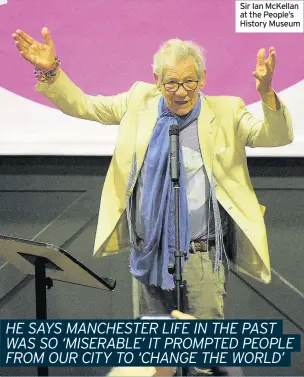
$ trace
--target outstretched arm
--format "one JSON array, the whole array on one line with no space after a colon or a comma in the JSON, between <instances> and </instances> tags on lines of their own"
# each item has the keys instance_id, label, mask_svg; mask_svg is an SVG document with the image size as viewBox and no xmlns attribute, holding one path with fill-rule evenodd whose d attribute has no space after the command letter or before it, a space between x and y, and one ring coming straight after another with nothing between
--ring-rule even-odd
<instances>
[{"instance_id":1,"label":"outstretched arm","mask_svg":"<svg viewBox=\"0 0 304 377\"><path fill-rule=\"evenodd\" d=\"M38 69L44 73L54 70L54 76L46 75L37 82L36 91L40 93L50 100L58 108L63 112L71 116L99 122L106 124L119 124L123 116L127 109L129 97L133 91L133 87L127 92L113 96L91 96L86 94L68 78L66 74L58 67L56 67L56 57L55 46L48 29L44 27L42 30L42 36L45 43L39 43L22 30L18 30L12 35L16 45L22 57Z\"/></svg>"},{"instance_id":2,"label":"outstretched arm","mask_svg":"<svg viewBox=\"0 0 304 377\"><path fill-rule=\"evenodd\" d=\"M264 114L264 120L258 119L248 112L242 100L238 98L237 109L236 130L241 139L246 146L255 147L272 147L285 145L291 143L293 139L292 121L288 110L282 101L278 97L272 87L272 82L276 61L276 53L273 47L269 51L269 56L265 60L265 49L259 49L257 56L256 69L253 75L256 80L256 88L260 95Z\"/></svg>"}]
</instances>

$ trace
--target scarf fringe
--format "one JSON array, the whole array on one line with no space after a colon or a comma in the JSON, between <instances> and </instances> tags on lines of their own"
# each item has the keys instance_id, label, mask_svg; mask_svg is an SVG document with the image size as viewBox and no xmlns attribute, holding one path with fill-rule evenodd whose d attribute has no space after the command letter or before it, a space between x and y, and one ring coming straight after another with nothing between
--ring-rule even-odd
<instances>
[{"instance_id":1,"label":"scarf fringe","mask_svg":"<svg viewBox=\"0 0 304 377\"><path fill-rule=\"evenodd\" d=\"M229 262L226 251L223 236L223 232L220 211L218 203L216 196L216 187L214 179L213 173L212 173L210 185L211 196L214 214L215 230L215 244L216 248L214 256L214 272L219 272L221 266L223 262L223 256L225 257L228 269L229 271Z\"/></svg>"},{"instance_id":2,"label":"scarf fringe","mask_svg":"<svg viewBox=\"0 0 304 377\"><path fill-rule=\"evenodd\" d=\"M133 196L130 192L131 189L134 184L135 178L136 178L137 164L136 154L134 152L132 163L130 175L129 174L126 193L126 209L127 221L128 225L130 242L132 247L133 248L137 250L138 248L137 242L137 238L134 227L132 226L133 220L132 222L133 206Z\"/></svg>"}]
</instances>

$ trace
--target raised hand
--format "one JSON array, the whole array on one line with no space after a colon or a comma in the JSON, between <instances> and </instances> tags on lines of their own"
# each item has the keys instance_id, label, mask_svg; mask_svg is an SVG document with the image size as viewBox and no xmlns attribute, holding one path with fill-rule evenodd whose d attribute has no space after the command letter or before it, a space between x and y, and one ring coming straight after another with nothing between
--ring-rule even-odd
<instances>
[{"instance_id":1,"label":"raised hand","mask_svg":"<svg viewBox=\"0 0 304 377\"><path fill-rule=\"evenodd\" d=\"M274 72L276 60L276 55L275 48L271 47L269 50L269 55L267 59L265 59L265 49L259 49L257 56L256 71L252 73L256 80L256 88L260 93L264 93L269 92L272 88L272 80Z\"/></svg>"},{"instance_id":2,"label":"raised hand","mask_svg":"<svg viewBox=\"0 0 304 377\"><path fill-rule=\"evenodd\" d=\"M45 26L42 30L42 35L45 43L40 43L36 41L30 36L21 30L17 30L12 36L15 41L16 46L19 50L22 57L28 61L36 67L41 70L46 71L50 70L54 65L56 56L54 44L50 36L48 29Z\"/></svg>"}]
</instances>

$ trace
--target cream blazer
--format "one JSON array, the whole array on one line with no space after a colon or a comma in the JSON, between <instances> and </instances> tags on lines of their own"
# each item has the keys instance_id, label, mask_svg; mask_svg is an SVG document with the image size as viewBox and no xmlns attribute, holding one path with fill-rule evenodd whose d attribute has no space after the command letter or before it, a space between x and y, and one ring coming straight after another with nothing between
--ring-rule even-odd
<instances>
[{"instance_id":1,"label":"cream blazer","mask_svg":"<svg viewBox=\"0 0 304 377\"><path fill-rule=\"evenodd\" d=\"M251 183L247 167L245 146L256 147L272 147L285 145L293 141L293 134L290 115L284 104L280 100L280 110L273 111L263 103L264 120L259 120L247 111L241 98L228 96L202 96L202 104L201 113L198 119L198 131L199 141L207 174L210 180L213 171L216 185L216 197L234 221L234 235L236 248L232 262L237 270L245 273L265 283L270 283L271 273L266 231L263 215L265 209L259 204ZM111 125L120 125L115 151L103 187L93 256L100 256L130 250L128 227L126 216L126 195L131 195L136 181L130 186L128 182L133 158L135 153L137 162L135 179L139 174L157 118L160 94L155 85L141 82L135 83L129 91L113 96L90 96L83 93L62 71L53 84L39 83L35 89L51 101L62 111L68 115Z\"/></svg>"}]
</instances>

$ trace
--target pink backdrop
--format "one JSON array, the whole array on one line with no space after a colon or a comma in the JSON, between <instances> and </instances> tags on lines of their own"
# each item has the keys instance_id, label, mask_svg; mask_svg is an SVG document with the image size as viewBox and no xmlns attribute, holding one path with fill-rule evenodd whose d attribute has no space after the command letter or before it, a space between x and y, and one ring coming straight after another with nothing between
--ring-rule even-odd
<instances>
[{"instance_id":1,"label":"pink backdrop","mask_svg":"<svg viewBox=\"0 0 304 377\"><path fill-rule=\"evenodd\" d=\"M0 154L112 155L117 135L117 128L103 126L97 123L68 117L53 108L49 102L33 90L36 80L33 74L33 67L21 57L11 36L18 27L41 41L41 30L44 25L48 27L54 40L58 55L62 61L62 68L86 93L110 95L127 90L137 80L153 82L152 65L153 54L164 40L177 37L194 41L206 48L207 70L207 84L204 90L206 94L233 95L242 97L255 115L262 116L259 98L252 73L255 69L258 48L275 46L277 50L277 65L273 85L291 112L295 135L295 142L287 147L248 149L247 154L263 156L304 156L304 128L302 124L304 117L304 47L303 34L266 33L235 34L235 0L86 0L8 0L7 4L0 5L0 134Z\"/></svg>"},{"instance_id":2,"label":"pink backdrop","mask_svg":"<svg viewBox=\"0 0 304 377\"><path fill-rule=\"evenodd\" d=\"M209 94L226 94L242 96L249 103L257 100L252 73L255 67L256 51L262 47L276 46L278 61L274 84L275 89L279 91L303 79L304 73L304 49L303 36L299 34L236 34L234 23L234 0L155 0L151 1L135 0L51 0L8 0L8 4L0 7L0 28L1 86L22 96L47 104L41 97L33 92L32 88L35 81L32 75L32 69L17 53L11 35L17 28L21 28L36 38L41 40L41 30L44 25L50 29L58 53L63 63L63 68L80 87L93 94L111 94L126 90L134 81L141 80L151 82L153 78L151 66L153 53L164 40L176 37L193 40L205 47L207 59L208 79L205 91Z\"/></svg>"}]
</instances>

